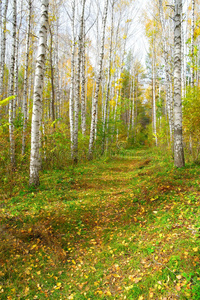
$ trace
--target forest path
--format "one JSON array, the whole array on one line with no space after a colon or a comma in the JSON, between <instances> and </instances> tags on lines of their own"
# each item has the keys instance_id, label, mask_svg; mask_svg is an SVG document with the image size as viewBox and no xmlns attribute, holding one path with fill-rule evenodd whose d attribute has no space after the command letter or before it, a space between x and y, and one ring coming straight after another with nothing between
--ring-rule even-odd
<instances>
[{"instance_id":1,"label":"forest path","mask_svg":"<svg viewBox=\"0 0 200 300\"><path fill-rule=\"evenodd\" d=\"M1 222L0 251L1 255L0 284L0 292L4 299L73 299L77 300L88 299L164 299L200 299L200 276L199 257L200 243L198 230L200 222L200 169L198 165L189 164L183 169L174 169L173 163L168 156L161 152L144 149L137 150L125 150L113 157L85 163L73 168L51 172L42 175L40 188L35 190L25 189L13 197L2 202L0 213Z\"/></svg>"}]
</instances>

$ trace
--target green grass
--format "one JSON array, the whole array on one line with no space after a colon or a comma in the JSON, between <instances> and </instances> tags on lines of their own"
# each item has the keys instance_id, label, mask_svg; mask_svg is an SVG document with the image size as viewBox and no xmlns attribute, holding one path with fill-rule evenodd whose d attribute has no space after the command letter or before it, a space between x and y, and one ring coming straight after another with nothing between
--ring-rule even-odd
<instances>
[{"instance_id":1,"label":"green grass","mask_svg":"<svg viewBox=\"0 0 200 300\"><path fill-rule=\"evenodd\" d=\"M90 162L65 170L46 171L41 174L41 186L35 190L25 185L18 190L16 186L12 198L4 197L0 204L0 299L72 299L76 300L95 299L189 299L200 299L200 217L199 213L200 191L200 166L188 163L184 169L175 169L170 158L157 151L139 149L123 151L122 155L113 156L112 158Z\"/></svg>"}]
</instances>

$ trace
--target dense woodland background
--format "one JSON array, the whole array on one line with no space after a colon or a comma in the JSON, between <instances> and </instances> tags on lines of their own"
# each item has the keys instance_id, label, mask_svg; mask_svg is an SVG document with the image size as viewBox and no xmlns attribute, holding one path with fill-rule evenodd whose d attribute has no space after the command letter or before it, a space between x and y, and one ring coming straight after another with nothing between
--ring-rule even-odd
<instances>
[{"instance_id":1,"label":"dense woodland background","mask_svg":"<svg viewBox=\"0 0 200 300\"><path fill-rule=\"evenodd\" d=\"M173 154L174 134L174 118L175 64L176 49L175 42L175 18L177 13L173 4L166 1L147 1L142 10L139 1L108 0L104 3L97 1L42 1L6 0L0 2L0 37L1 43L0 68L1 122L0 126L1 168L1 184L8 182L14 171L29 170L29 161L31 152L30 183L39 185L39 170L46 169L64 168L72 163L94 158L104 154L113 154L122 148L144 146L157 146ZM199 89L199 3L194 1L183 1L180 9L181 21L181 86L183 121L183 143L187 160L199 161L200 112ZM146 34L145 42L138 45L139 35ZM145 66L144 61L145 46L147 52ZM176 5L180 5L182 1L177 1ZM32 116L36 116L36 121Z\"/></svg>"},{"instance_id":2,"label":"dense woodland background","mask_svg":"<svg viewBox=\"0 0 200 300\"><path fill-rule=\"evenodd\" d=\"M200 37L199 0L172 1L158 0L59 0L0 0L0 206L0 299L5 300L29 299L92 300L179 300L200 300L200 98L199 76L200 58Z\"/></svg>"}]
</instances>

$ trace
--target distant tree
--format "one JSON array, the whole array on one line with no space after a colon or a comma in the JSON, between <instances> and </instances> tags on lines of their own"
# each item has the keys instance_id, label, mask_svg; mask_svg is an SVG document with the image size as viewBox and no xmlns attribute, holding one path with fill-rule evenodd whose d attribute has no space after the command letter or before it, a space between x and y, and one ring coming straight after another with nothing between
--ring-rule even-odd
<instances>
[{"instance_id":1,"label":"distant tree","mask_svg":"<svg viewBox=\"0 0 200 300\"><path fill-rule=\"evenodd\" d=\"M101 49L99 61L99 65L97 78L96 85L95 93L92 106L92 111L91 122L90 133L89 148L88 155L88 159L91 160L93 156L93 149L95 134L96 123L95 123L97 111L97 106L99 93L100 85L102 77L103 62L104 54L105 33L106 24L108 9L108 0L105 0L105 4L104 9L102 24L101 43Z\"/></svg>"},{"instance_id":2,"label":"distant tree","mask_svg":"<svg viewBox=\"0 0 200 300\"><path fill-rule=\"evenodd\" d=\"M28 20L26 38L26 50L25 61L24 80L24 84L23 89L24 87L23 94L23 125L22 144L22 155L26 154L25 153L26 138L27 124L27 100L28 82L28 74L29 58L30 48L29 50L30 44L30 33L31 25L32 7L32 0L29 0L28 3Z\"/></svg>"},{"instance_id":3,"label":"distant tree","mask_svg":"<svg viewBox=\"0 0 200 300\"><path fill-rule=\"evenodd\" d=\"M15 65L16 45L16 33L17 23L16 25L17 17L17 5L16 0L13 0L12 11L13 9L13 18L12 22L13 26L12 31L12 41L11 60L9 76L9 95L10 97L13 96L14 92L14 77ZM13 168L15 165L15 147L14 132L13 113L13 104L14 100L10 100L9 103L9 127L10 147L10 158L12 166Z\"/></svg>"},{"instance_id":4,"label":"distant tree","mask_svg":"<svg viewBox=\"0 0 200 300\"><path fill-rule=\"evenodd\" d=\"M70 82L70 86L69 105L69 113L70 131L71 151L71 156L73 160L74 154L74 105L75 85L75 54L76 46L75 27L75 7L76 1L74 0L71 3L72 10L71 23L72 36L71 40L72 45L71 52L71 67Z\"/></svg>"},{"instance_id":5,"label":"distant tree","mask_svg":"<svg viewBox=\"0 0 200 300\"><path fill-rule=\"evenodd\" d=\"M8 4L8 0L6 0L4 5L3 18L2 24L1 43L1 49L0 66L0 99L2 98L3 94L3 82L4 78L5 62L6 45L6 41L7 25L7 16Z\"/></svg>"},{"instance_id":6,"label":"distant tree","mask_svg":"<svg viewBox=\"0 0 200 300\"><path fill-rule=\"evenodd\" d=\"M84 22L85 4L86 0L82 0L82 10L80 20L80 26L78 40L78 52L77 65L76 84L75 100L74 105L74 138L73 136L74 152L73 160L76 164L78 161L78 134L79 116L79 112L80 92L80 87L81 67L81 62L83 49L84 45L83 42L84 26Z\"/></svg>"}]
</instances>

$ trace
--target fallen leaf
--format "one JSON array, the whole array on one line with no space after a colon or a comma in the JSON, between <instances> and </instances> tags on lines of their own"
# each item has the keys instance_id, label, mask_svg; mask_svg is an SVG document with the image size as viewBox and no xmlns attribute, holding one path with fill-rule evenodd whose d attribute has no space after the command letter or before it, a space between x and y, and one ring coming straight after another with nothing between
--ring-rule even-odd
<instances>
[{"instance_id":1,"label":"fallen leaf","mask_svg":"<svg viewBox=\"0 0 200 300\"><path fill-rule=\"evenodd\" d=\"M137 283L141 281L142 279L142 277L139 277L134 279L134 283Z\"/></svg>"},{"instance_id":2,"label":"fallen leaf","mask_svg":"<svg viewBox=\"0 0 200 300\"><path fill-rule=\"evenodd\" d=\"M133 288L133 285L131 285L124 288L127 290L127 291Z\"/></svg>"}]
</instances>

